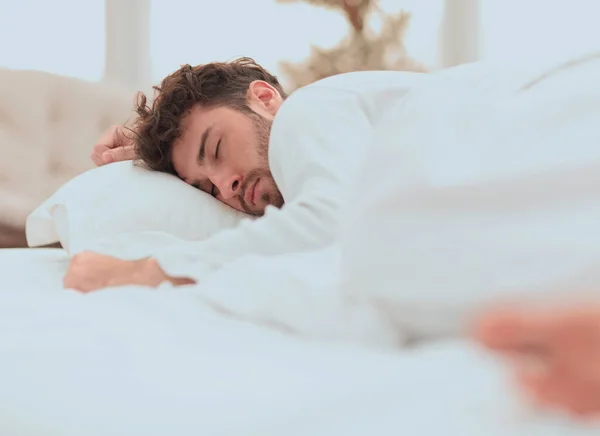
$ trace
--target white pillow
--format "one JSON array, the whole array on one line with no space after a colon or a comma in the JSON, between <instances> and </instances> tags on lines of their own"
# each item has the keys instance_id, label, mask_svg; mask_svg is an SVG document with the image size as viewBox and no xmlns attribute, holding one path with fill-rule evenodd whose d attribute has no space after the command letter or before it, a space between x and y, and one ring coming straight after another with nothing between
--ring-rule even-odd
<instances>
[{"instance_id":1,"label":"white pillow","mask_svg":"<svg viewBox=\"0 0 600 436\"><path fill-rule=\"evenodd\" d=\"M101 241L135 239L130 236L139 234L148 248L148 241L155 239L161 243L167 240L203 240L224 229L233 227L250 216L235 210L219 202L209 195L186 184L174 176L145 169L128 162L119 162L90 170L69 181L28 216L26 226L27 241L30 246L41 246L59 242L70 254L93 249ZM157 235L156 239L148 236Z\"/></svg>"}]
</instances>

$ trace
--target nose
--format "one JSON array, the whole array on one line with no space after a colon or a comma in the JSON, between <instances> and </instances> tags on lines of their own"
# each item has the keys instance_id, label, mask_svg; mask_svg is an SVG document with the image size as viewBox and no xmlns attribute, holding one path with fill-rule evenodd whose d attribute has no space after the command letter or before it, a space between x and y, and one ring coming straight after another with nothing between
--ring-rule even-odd
<instances>
[{"instance_id":1,"label":"nose","mask_svg":"<svg viewBox=\"0 0 600 436\"><path fill-rule=\"evenodd\" d=\"M241 176L237 175L225 175L221 177L215 177L215 180L213 182L219 191L219 193L226 201L238 195L241 187Z\"/></svg>"}]
</instances>

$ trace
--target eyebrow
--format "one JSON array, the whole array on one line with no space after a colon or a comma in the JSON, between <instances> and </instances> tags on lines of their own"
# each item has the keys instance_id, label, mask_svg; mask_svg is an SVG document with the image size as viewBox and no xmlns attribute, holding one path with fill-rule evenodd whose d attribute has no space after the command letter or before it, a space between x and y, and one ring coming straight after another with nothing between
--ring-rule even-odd
<instances>
[{"instance_id":1,"label":"eyebrow","mask_svg":"<svg viewBox=\"0 0 600 436\"><path fill-rule=\"evenodd\" d=\"M197 157L197 161L200 163L204 162L206 148L206 144L208 136L212 130L212 126L207 128L204 132L201 137L199 152Z\"/></svg>"}]
</instances>

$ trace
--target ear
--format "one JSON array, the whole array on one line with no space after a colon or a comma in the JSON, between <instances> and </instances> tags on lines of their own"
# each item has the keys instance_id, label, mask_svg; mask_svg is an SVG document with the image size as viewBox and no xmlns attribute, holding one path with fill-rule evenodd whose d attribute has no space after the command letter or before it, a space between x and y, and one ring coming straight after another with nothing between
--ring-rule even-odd
<instances>
[{"instance_id":1,"label":"ear","mask_svg":"<svg viewBox=\"0 0 600 436\"><path fill-rule=\"evenodd\" d=\"M254 107L258 106L262 111L266 111L274 115L277 111L281 103L281 97L278 91L270 84L264 81L257 80L252 82L249 87L247 96L250 107Z\"/></svg>"}]
</instances>

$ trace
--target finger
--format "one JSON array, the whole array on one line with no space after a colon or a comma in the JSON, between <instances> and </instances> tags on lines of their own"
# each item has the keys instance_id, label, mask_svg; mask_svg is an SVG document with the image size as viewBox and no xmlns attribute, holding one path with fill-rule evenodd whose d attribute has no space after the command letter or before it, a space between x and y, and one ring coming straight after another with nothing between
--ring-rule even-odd
<instances>
[{"instance_id":1,"label":"finger","mask_svg":"<svg viewBox=\"0 0 600 436\"><path fill-rule=\"evenodd\" d=\"M554 375L554 367L552 359L549 359L547 355L543 355L528 353L514 353L509 357L512 365L523 380L536 381L545 380Z\"/></svg>"},{"instance_id":2,"label":"finger","mask_svg":"<svg viewBox=\"0 0 600 436\"><path fill-rule=\"evenodd\" d=\"M126 131L122 125L116 125L103 134L99 141L100 143L104 143L110 148L116 148L125 146L130 145L131 138L125 134Z\"/></svg>"},{"instance_id":3,"label":"finger","mask_svg":"<svg viewBox=\"0 0 600 436\"><path fill-rule=\"evenodd\" d=\"M475 328L475 338L486 347L497 351L510 349L515 344L515 338L519 336L524 327L526 321L521 311L515 308L502 308L485 313L481 318L477 320Z\"/></svg>"},{"instance_id":4,"label":"finger","mask_svg":"<svg viewBox=\"0 0 600 436\"><path fill-rule=\"evenodd\" d=\"M547 405L547 398L544 397L544 388L550 381L548 375L544 376L526 371L521 370L518 366L516 372L516 382L523 394L524 394L538 406L542 406Z\"/></svg>"},{"instance_id":5,"label":"finger","mask_svg":"<svg viewBox=\"0 0 600 436\"><path fill-rule=\"evenodd\" d=\"M576 415L586 415L600 411L600 404L598 397L598 392L586 383L582 383L577 380L568 378L555 376L546 380L537 382L535 386L531 391L537 402L544 406L568 411Z\"/></svg>"},{"instance_id":6,"label":"finger","mask_svg":"<svg viewBox=\"0 0 600 436\"><path fill-rule=\"evenodd\" d=\"M104 153L109 150L114 149L118 149L124 147L132 146L133 144L132 138L125 134L123 126L117 125L108 129L100 138L92 150L91 157L92 161L98 166L101 166L107 163L104 159ZM110 156L106 156L109 161L113 161Z\"/></svg>"},{"instance_id":7,"label":"finger","mask_svg":"<svg viewBox=\"0 0 600 436\"><path fill-rule=\"evenodd\" d=\"M124 147L116 148L104 151L102 154L101 159L103 164L107 164L109 163L130 160L132 160L136 158L134 146L126 146Z\"/></svg>"},{"instance_id":8,"label":"finger","mask_svg":"<svg viewBox=\"0 0 600 436\"><path fill-rule=\"evenodd\" d=\"M590 416L600 413L600 391L597 386L590 386L588 383L576 381L569 384L565 390L565 393L561 400L563 407L572 413L579 416Z\"/></svg>"},{"instance_id":9,"label":"finger","mask_svg":"<svg viewBox=\"0 0 600 436\"><path fill-rule=\"evenodd\" d=\"M512 353L519 352L538 354L543 354L549 339L548 318L545 314L532 311L527 312L516 308L507 308L485 314L477 323L475 336L477 340L487 347L495 351Z\"/></svg>"},{"instance_id":10,"label":"finger","mask_svg":"<svg viewBox=\"0 0 600 436\"><path fill-rule=\"evenodd\" d=\"M93 162L96 166L101 166L105 164L102 155L109 149L106 145L102 144L98 144L96 145L95 145L92 151L91 158Z\"/></svg>"}]
</instances>

